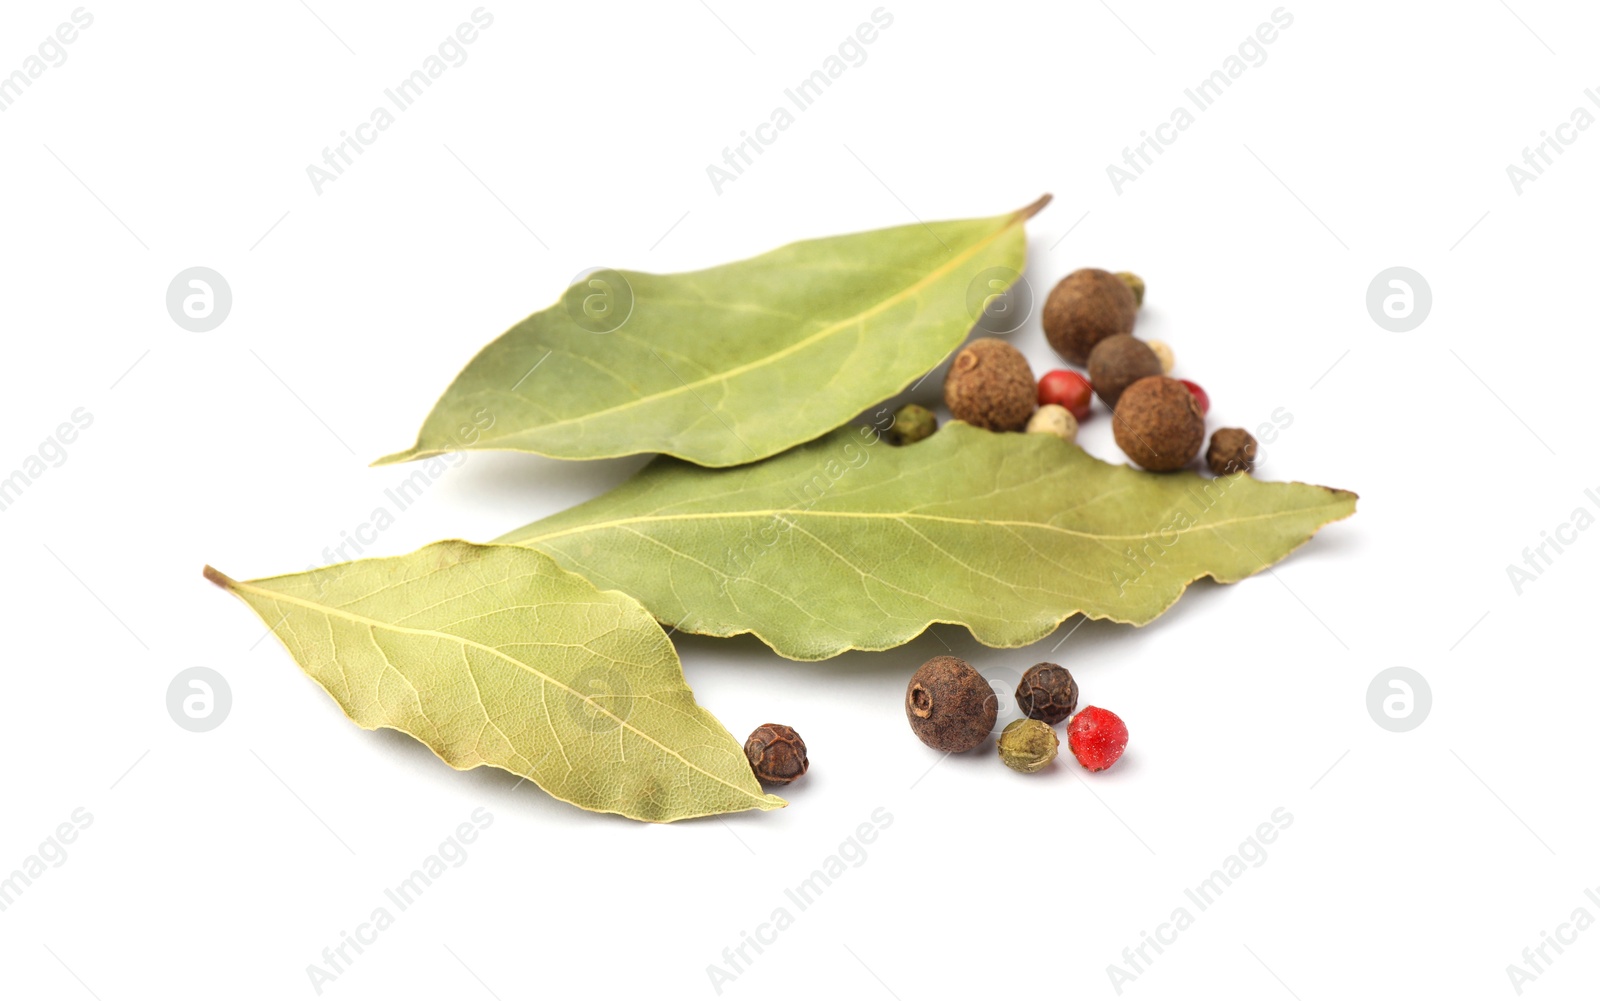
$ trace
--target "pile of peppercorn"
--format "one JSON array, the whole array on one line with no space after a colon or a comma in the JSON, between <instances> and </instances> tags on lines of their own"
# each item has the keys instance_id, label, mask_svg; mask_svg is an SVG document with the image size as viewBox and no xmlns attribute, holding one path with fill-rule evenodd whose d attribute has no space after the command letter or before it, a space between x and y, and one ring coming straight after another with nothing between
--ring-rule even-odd
<instances>
[{"instance_id":1,"label":"pile of peppercorn","mask_svg":"<svg viewBox=\"0 0 1600 1001\"><path fill-rule=\"evenodd\" d=\"M1092 771L1103 771L1120 758L1128 740L1128 728L1115 713L1091 705L1077 712L1079 689L1069 671L1054 663L1038 663L1025 672L1014 694L1022 717L1006 725L996 743L1003 764L1026 774L1044 769L1057 755L1060 741L1053 726L1067 720L1068 748L1082 765ZM998 716L999 697L987 680L967 662L952 656L937 656L924 663L911 678L906 691L905 713L913 731L929 748L959 754L980 747L992 732Z\"/></svg>"},{"instance_id":2,"label":"pile of peppercorn","mask_svg":"<svg viewBox=\"0 0 1600 1001\"><path fill-rule=\"evenodd\" d=\"M1060 741L1054 726L1065 721L1069 751L1089 771L1104 771L1120 758L1128 742L1128 727L1114 712L1091 706L1078 710L1079 686L1068 670L1054 663L1038 663L1025 672L1014 694L1022 718L1009 723L1000 734L996 745L1001 762L1015 770L1029 774L1044 769L1057 757ZM905 713L913 731L928 747L949 753L963 753L981 746L990 736L998 719L999 695L976 669L960 658L939 655L924 663L911 678L906 691ZM805 743L792 727L769 723L756 728L745 744L745 754L757 778L768 785L785 785L806 773L809 764Z\"/></svg>"},{"instance_id":3,"label":"pile of peppercorn","mask_svg":"<svg viewBox=\"0 0 1600 1001\"><path fill-rule=\"evenodd\" d=\"M1069 369L1052 370L1036 383L1024 355L1005 340L986 337L971 341L954 359L944 385L945 402L955 418L987 430L1050 433L1074 442L1080 423L1089 418L1094 397L1113 412L1113 434L1118 445L1139 467L1159 473L1188 467L1205 443L1205 415L1210 407L1207 393L1193 381L1170 378L1175 355L1165 342L1140 340L1131 335L1145 293L1145 282L1134 273L1085 268L1069 274L1054 287L1043 306L1042 323L1048 343L1067 363L1087 369L1088 377ZM1257 441L1243 429L1225 428L1214 433L1205 460L1214 476L1252 472ZM912 403L899 409L889 436L892 443L906 445L931 435L938 426L932 412Z\"/></svg>"},{"instance_id":4,"label":"pile of peppercorn","mask_svg":"<svg viewBox=\"0 0 1600 1001\"><path fill-rule=\"evenodd\" d=\"M943 396L952 416L974 426L1000 432L1050 433L1074 443L1080 422L1089 418L1096 396L1112 412L1114 440L1133 462L1151 472L1170 472L1189 466L1204 444L1209 395L1194 381L1170 378L1175 354L1164 342L1131 336L1146 286L1137 274L1086 268L1069 273L1052 290L1043 308L1042 325L1051 347L1068 363L1087 370L1088 377L1069 369L1052 370L1036 382L1024 354L1004 340L985 336L971 341L955 357L946 378ZM1069 671L1057 664L1038 663L1026 672L1014 695L1023 717L1005 726L996 743L1005 765L1029 774L1045 767L1057 756L1060 741L1054 727L1065 720L1069 750L1091 772L1106 769L1121 757L1129 736L1126 724L1114 713L1091 705L1077 712L1078 688ZM921 666L908 684L904 708L912 729L927 746L949 753L967 752L985 743L998 719L999 697L976 668L954 656L937 656ZM757 776L766 783L783 784L801 776L808 766L804 743L791 728L767 723L752 734L745 751ZM1258 444L1246 430L1226 427L1213 434L1205 463L1215 476L1252 472ZM896 446L910 445L937 432L937 417L925 407L909 403L898 409L887 439Z\"/></svg>"}]
</instances>

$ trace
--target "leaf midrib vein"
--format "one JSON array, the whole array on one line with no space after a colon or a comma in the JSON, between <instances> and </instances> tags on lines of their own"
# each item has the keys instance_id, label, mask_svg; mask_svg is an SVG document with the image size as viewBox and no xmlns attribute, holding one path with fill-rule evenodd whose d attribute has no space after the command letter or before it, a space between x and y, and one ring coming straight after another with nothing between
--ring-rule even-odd
<instances>
[{"instance_id":1,"label":"leaf midrib vein","mask_svg":"<svg viewBox=\"0 0 1600 1001\"><path fill-rule=\"evenodd\" d=\"M1305 509L1257 514L1162 531L1124 534L1077 531L1042 522L956 517L905 512L824 511L791 509L754 509L742 511L702 512L667 515L645 515L589 523L558 531L529 537L506 536L499 540L525 545L593 531L643 524L682 521L707 521L748 518L789 518L800 517L899 521L922 520L970 527L989 526L1039 529L1092 540L1139 540L1213 530L1230 525L1293 516L1303 513Z\"/></svg>"},{"instance_id":2,"label":"leaf midrib vein","mask_svg":"<svg viewBox=\"0 0 1600 1001\"><path fill-rule=\"evenodd\" d=\"M984 249L1023 221L1014 213L1007 221L993 232L926 274L923 278L893 295L877 302L869 308L841 319L779 350L730 369L692 381L681 382L676 386L606 408L521 429L502 435L479 437L479 442L498 441L590 420L644 405L710 385L728 381L797 353L912 297L923 289Z\"/></svg>"},{"instance_id":3,"label":"leaf midrib vein","mask_svg":"<svg viewBox=\"0 0 1600 1001\"><path fill-rule=\"evenodd\" d=\"M278 601L284 601L324 615L330 619L338 617L367 627L454 641L468 647L475 648L535 675L545 683L557 687L579 699L584 697L557 679L490 646L450 633L401 626L297 598L283 593L254 586L246 582L231 581L232 587ZM762 797L754 797L747 791L693 763L677 751L667 746L603 706L586 699L599 711L616 720L621 728L628 729L682 763L688 769L698 772L754 801L761 801ZM479 702L487 714L488 710L480 695ZM565 752L564 746L558 738L556 744Z\"/></svg>"}]
</instances>

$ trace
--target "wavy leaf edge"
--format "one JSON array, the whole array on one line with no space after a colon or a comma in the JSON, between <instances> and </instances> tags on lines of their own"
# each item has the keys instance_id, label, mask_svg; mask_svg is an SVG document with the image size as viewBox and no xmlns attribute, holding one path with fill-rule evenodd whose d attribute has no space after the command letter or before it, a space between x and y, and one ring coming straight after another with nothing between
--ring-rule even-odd
<instances>
[{"instance_id":1,"label":"wavy leaf edge","mask_svg":"<svg viewBox=\"0 0 1600 1001\"><path fill-rule=\"evenodd\" d=\"M1047 638L1071 618L1082 614L1086 619L1139 627L1149 625L1172 608L1196 581L1209 578L1220 584L1238 583L1281 562L1313 540L1323 527L1347 519L1355 513L1359 495L1352 491L1299 481L1264 481L1241 472L1214 479L1220 483L1248 478L1263 486L1295 487L1325 492L1331 515L1309 530L1302 539L1287 547L1275 558L1266 558L1251 570L1234 575L1207 571L1176 581L1172 596L1148 617L1122 617L1113 613L1092 614L1079 607L1040 621L1037 627L1013 638L1002 637L994 628L941 617L932 617L892 633L885 641L843 643L800 655L774 631L757 627L720 629L697 621L692 625L678 625L680 631L722 639L748 635L754 637L780 656L798 662L821 662L852 651L882 652L906 645L940 624L966 629L980 645L997 650L1020 649ZM1108 470L1128 470L1140 476L1163 478L1188 475L1201 482L1211 482L1189 470L1172 473L1150 473L1128 464L1116 464L1092 455L1075 443L1061 443ZM543 551L538 544L542 537L519 541L513 538L547 519L542 519L499 537L497 543L523 545ZM951 419L936 434L997 434ZM565 568L571 569L562 554L550 553ZM590 526L583 526L563 534L577 534ZM641 476L652 467L647 466L634 476ZM812 441L796 449L817 444ZM631 478L613 491L632 482ZM552 518L569 512L557 512Z\"/></svg>"}]
</instances>

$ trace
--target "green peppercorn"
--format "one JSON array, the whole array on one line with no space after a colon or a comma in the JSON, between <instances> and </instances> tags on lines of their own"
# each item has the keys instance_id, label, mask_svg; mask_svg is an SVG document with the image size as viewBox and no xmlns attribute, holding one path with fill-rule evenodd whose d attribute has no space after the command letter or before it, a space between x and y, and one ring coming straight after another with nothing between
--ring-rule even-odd
<instances>
[{"instance_id":1,"label":"green peppercorn","mask_svg":"<svg viewBox=\"0 0 1600 1001\"><path fill-rule=\"evenodd\" d=\"M886 435L891 445L898 446L908 445L929 437L937 430L937 419L934 413L928 409L916 404L907 404L895 411L893 423Z\"/></svg>"},{"instance_id":2,"label":"green peppercorn","mask_svg":"<svg viewBox=\"0 0 1600 1001\"><path fill-rule=\"evenodd\" d=\"M1037 719L1025 718L1013 721L1004 728L997 742L999 756L1005 765L1019 772L1030 773L1038 771L1048 765L1058 755L1059 739L1051 725Z\"/></svg>"},{"instance_id":3,"label":"green peppercorn","mask_svg":"<svg viewBox=\"0 0 1600 1001\"><path fill-rule=\"evenodd\" d=\"M1133 295L1137 306L1142 306L1145 290L1145 281L1135 273L1124 271L1116 274L1129 288Z\"/></svg>"}]
</instances>

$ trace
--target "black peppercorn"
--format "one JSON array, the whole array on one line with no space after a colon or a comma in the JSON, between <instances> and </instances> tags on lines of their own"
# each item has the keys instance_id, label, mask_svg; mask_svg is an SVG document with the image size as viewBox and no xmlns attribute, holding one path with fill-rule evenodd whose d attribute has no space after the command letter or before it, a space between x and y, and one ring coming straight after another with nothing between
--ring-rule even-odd
<instances>
[{"instance_id":1,"label":"black peppercorn","mask_svg":"<svg viewBox=\"0 0 1600 1001\"><path fill-rule=\"evenodd\" d=\"M1050 663L1039 663L1028 669L1024 674L1016 690L1015 695L1019 709L1027 717L1040 720L1053 725L1067 719L1076 710L1079 694L1078 684L1064 667Z\"/></svg>"},{"instance_id":2,"label":"black peppercorn","mask_svg":"<svg viewBox=\"0 0 1600 1001\"><path fill-rule=\"evenodd\" d=\"M1214 432L1206 457L1208 466L1215 475L1222 476L1238 472L1252 473L1257 451L1257 441L1245 430L1234 428L1224 428Z\"/></svg>"},{"instance_id":3,"label":"black peppercorn","mask_svg":"<svg viewBox=\"0 0 1600 1001\"><path fill-rule=\"evenodd\" d=\"M786 784L800 777L807 771L809 764L805 742L794 729L785 725L767 723L757 728L751 733L744 746L745 753L755 775L762 782L773 784Z\"/></svg>"},{"instance_id":4,"label":"black peppercorn","mask_svg":"<svg viewBox=\"0 0 1600 1001\"><path fill-rule=\"evenodd\" d=\"M987 680L967 662L952 656L937 656L924 663L912 677L907 689L905 704L907 719L918 738L934 749L949 752L965 752L982 744L994 727L998 712L998 698Z\"/></svg>"}]
</instances>

